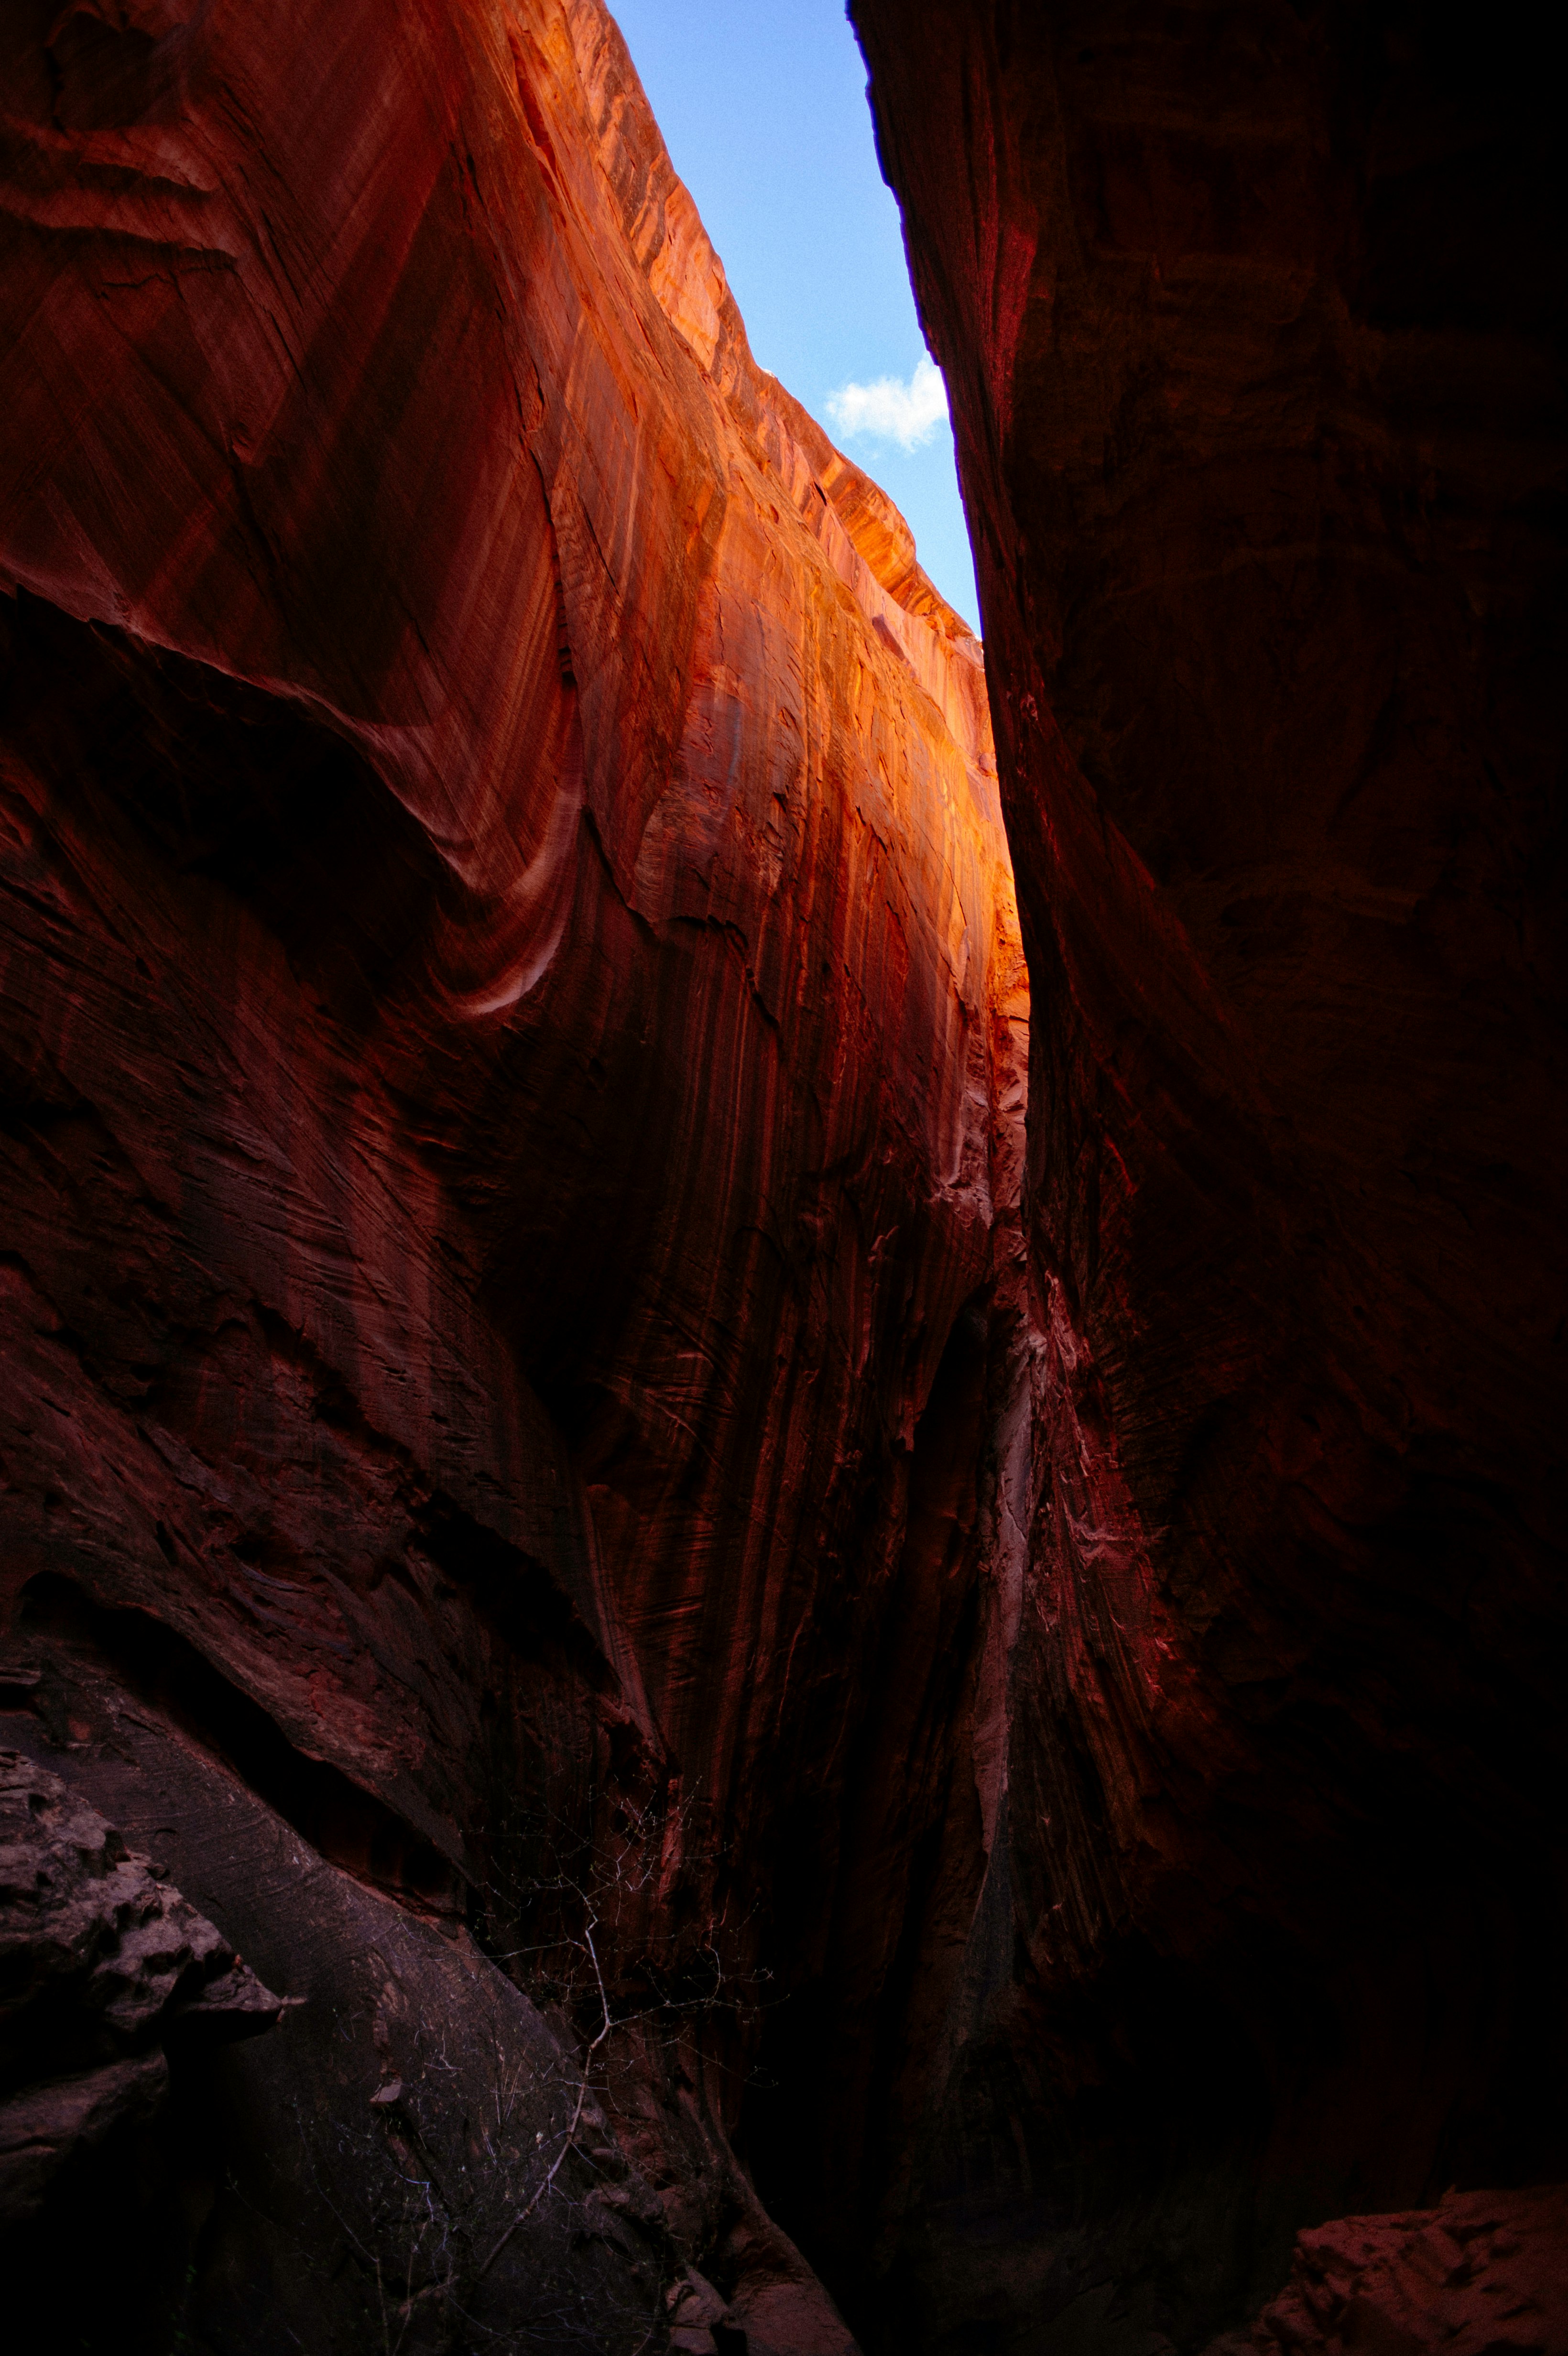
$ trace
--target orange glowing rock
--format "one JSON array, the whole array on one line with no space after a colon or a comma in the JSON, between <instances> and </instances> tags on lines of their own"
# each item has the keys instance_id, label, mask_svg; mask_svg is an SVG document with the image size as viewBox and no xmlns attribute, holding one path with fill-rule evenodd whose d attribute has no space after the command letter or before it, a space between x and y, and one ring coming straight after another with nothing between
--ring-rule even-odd
<instances>
[{"instance_id":1,"label":"orange glowing rock","mask_svg":"<svg viewBox=\"0 0 1568 2356\"><path fill-rule=\"evenodd\" d=\"M0 1018L5 1067L5 1593L23 1643L58 1667L77 1639L126 1682L149 1622L177 1644L185 1712L304 1837L424 1923L455 1928L506 1884L505 1831L523 1802L595 1837L623 1803L669 1806L659 1878L625 1941L678 1970L732 1919L735 1965L807 1981L831 1942L853 2019L876 2014L897 1954L928 1954L938 2002L999 1801L1003 1563L1029 1514L987 1451L1023 1379L1019 1206L1028 1003L978 645L925 581L897 511L752 359L722 273L598 0L389 12L375 0L307 0L285 12L134 0L3 35L9 238L0 267L0 558L15 683L6 716ZM681 2101L651 2063L645 2158L688 2262L747 2218L735 2304L828 2311L723 2150L745 2075L731 2045L711 2077L699 2040L702 2161L674 2136ZM864 2086L874 2042L843 2029L845 2087ZM292 1937L286 1890L243 1943ZM304 2011L287 2049L331 2077Z\"/></svg>"}]
</instances>

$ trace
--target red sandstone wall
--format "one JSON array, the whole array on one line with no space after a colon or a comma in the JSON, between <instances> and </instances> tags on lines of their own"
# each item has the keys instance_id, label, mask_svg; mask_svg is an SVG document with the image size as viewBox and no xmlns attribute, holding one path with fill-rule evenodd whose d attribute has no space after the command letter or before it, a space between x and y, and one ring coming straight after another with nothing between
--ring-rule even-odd
<instances>
[{"instance_id":1,"label":"red sandstone wall","mask_svg":"<svg viewBox=\"0 0 1568 2356\"><path fill-rule=\"evenodd\" d=\"M635 1932L672 1965L730 1923L727 1961L837 1987L820 2033L837 2070L903 2083L912 1960L941 1997L976 1886L999 1791L998 1584L1029 1453L997 1454L1022 1347L1017 1222L1027 1000L978 647L920 573L902 519L752 360L733 302L607 17L593 5L132 5L5 16L0 506L7 671L0 933L5 1600L29 1659L83 1623L74 1595L163 1622L343 1785L303 1827L338 1861L437 1918L500 1906L514 1816L598 1826L618 1794L669 1810L662 1873ZM639 2148L692 2255L720 2231L652 2126ZM885 2033L875 2027L895 1951L906 1960ZM740 2074L700 2093L732 2125Z\"/></svg>"},{"instance_id":2,"label":"red sandstone wall","mask_svg":"<svg viewBox=\"0 0 1568 2356\"><path fill-rule=\"evenodd\" d=\"M521 2051L545 2083L563 2048L485 1956L524 1939L543 1825L635 1853L616 1968L739 1972L743 2001L615 2051L621 2158L599 2115L556 2242L528 2227L483 2281L497 2330L542 2284L630 2356L676 2260L709 2266L759 2355L844 2349L843 2327L734 2169L729 2130L874 2346L1193 2348L1279 2291L1296 2224L1561 2169L1561 823L1556 770L1559 233L1542 70L1397 14L856 6L924 315L952 389L1035 998L1025 1269L1018 1224L1025 991L977 648L935 595L891 507L752 361L719 266L598 6L130 5L0 19L0 563L5 574L0 1016L6 1714L55 1772L142 1839L272 1989L307 2000L178 2119L218 2205L188 2253L219 2345L265 2323L354 2335L366 2214L422 2167L450 2190ZM110 2277L150 2239L126 2207ZM657 1871L626 1828L652 1804Z\"/></svg>"},{"instance_id":3,"label":"red sandstone wall","mask_svg":"<svg viewBox=\"0 0 1568 2356\"><path fill-rule=\"evenodd\" d=\"M1027 2316L1175 2336L1242 2314L1282 2276L1291 2224L1561 2169L1564 2046L1552 1984L1563 1933L1563 997L1561 201L1544 57L1519 16L1464 28L1430 9L854 4L923 317L951 390L1034 998L1027 1224L1049 1344L1038 1425L1047 1458L1014 1686L1008 1774L1011 1880L994 1896L1002 1950L928 2159L927 2204L907 2244L929 2345L961 2346L979 2312L1004 2336Z\"/></svg>"}]
</instances>

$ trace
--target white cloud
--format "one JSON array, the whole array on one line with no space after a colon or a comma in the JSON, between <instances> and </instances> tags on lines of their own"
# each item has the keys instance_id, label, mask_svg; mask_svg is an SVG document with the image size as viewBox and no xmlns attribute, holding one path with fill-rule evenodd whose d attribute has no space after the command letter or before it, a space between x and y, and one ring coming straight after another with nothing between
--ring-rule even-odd
<instances>
[{"instance_id":1,"label":"white cloud","mask_svg":"<svg viewBox=\"0 0 1568 2356\"><path fill-rule=\"evenodd\" d=\"M827 397L825 406L832 422L845 439L859 436L897 443L907 453L925 444L948 413L944 378L928 356L921 357L907 383L888 376L865 384L849 382Z\"/></svg>"}]
</instances>

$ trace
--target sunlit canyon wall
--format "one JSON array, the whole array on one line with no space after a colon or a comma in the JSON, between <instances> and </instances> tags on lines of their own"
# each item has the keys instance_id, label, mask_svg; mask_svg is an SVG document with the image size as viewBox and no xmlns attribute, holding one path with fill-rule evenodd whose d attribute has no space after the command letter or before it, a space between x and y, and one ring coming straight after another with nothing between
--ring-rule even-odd
<instances>
[{"instance_id":1,"label":"sunlit canyon wall","mask_svg":"<svg viewBox=\"0 0 1568 2356\"><path fill-rule=\"evenodd\" d=\"M12 2006L1 2086L16 2278L69 2344L237 2349L660 2346L849 2346L810 2269L760 2208L731 2147L777 2014L809 2006L825 2126L915 2115L1001 1795L1001 1663L1030 1504L1019 1198L1029 1006L977 644L922 575L902 519L752 359L722 273L599 5L133 5L4 14L4 433L3 1425ZM603 1971L618 2029L581 2078Z\"/></svg>"}]
</instances>

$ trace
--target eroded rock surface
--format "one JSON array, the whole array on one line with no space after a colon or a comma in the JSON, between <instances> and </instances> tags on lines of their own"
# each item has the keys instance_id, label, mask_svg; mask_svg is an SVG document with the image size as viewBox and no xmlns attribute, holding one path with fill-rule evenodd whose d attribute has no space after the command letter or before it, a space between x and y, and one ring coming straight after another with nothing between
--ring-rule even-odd
<instances>
[{"instance_id":1,"label":"eroded rock surface","mask_svg":"<svg viewBox=\"0 0 1568 2356\"><path fill-rule=\"evenodd\" d=\"M1000 1798L1001 1660L1029 1511L1028 1320L1018 1223L1027 994L977 646L922 575L902 519L752 359L723 273L595 0L388 11L365 0L274 8L133 0L0 18L3 797L0 1031L5 1604L41 1738L96 1805L154 1743L159 1838L297 2013L212 2083L186 2329L240 2349L275 2309L308 2346L455 2329L437 2245L484 2257L456 2190L496 2016L539 2091L599 2025L582 1942L592 1914L620 2029L594 2066L651 2211L605 2233L555 2324L490 2298L485 2326L530 2345L639 2346L688 2269L780 2351L847 2344L811 2269L768 2218L731 2148L748 2072L781 2000L799 1994L838 2140L915 2115ZM396 2098L357 2087L387 1985L451 2022L451 2102L398 2051ZM560 2283L594 2153L579 2135L567 2175L483 2277ZM248 1882L249 1845L293 1861Z\"/></svg>"},{"instance_id":2,"label":"eroded rock surface","mask_svg":"<svg viewBox=\"0 0 1568 2356\"><path fill-rule=\"evenodd\" d=\"M188 2056L275 2027L284 2009L216 1928L96 1811L37 1761L18 1751L0 1748L0 2244L15 2286L14 2324L42 2323L48 2303L35 2306L25 2286L34 2254L29 2239L52 2194L92 2205L116 2202L121 2178L136 2165L135 2133L156 2118L169 2095L169 2047Z\"/></svg>"},{"instance_id":3,"label":"eroded rock surface","mask_svg":"<svg viewBox=\"0 0 1568 2356\"><path fill-rule=\"evenodd\" d=\"M1435 8L853 3L923 317L951 392L1033 992L1027 1225L1048 1344L1036 1412L1044 1465L1008 1719L1007 1874L994 1856L960 2053L901 2247L912 2344L947 2349L1185 2346L1256 2309L1283 2277L1296 2225L1564 2172L1563 1910L1563 207L1547 56L1523 11L1488 27Z\"/></svg>"},{"instance_id":4,"label":"eroded rock surface","mask_svg":"<svg viewBox=\"0 0 1568 2356\"><path fill-rule=\"evenodd\" d=\"M1404 2214L1346 2218L1299 2236L1289 2284L1244 2339L1218 2344L1211 2356L1229 2356L1232 2349L1279 2356L1288 2350L1329 2354L1361 2346L1415 2351L1442 2348L1456 2356L1515 2350L1547 2356L1568 2345L1568 2189L1560 2186L1517 2192L1451 2193L1437 2209Z\"/></svg>"},{"instance_id":5,"label":"eroded rock surface","mask_svg":"<svg viewBox=\"0 0 1568 2356\"><path fill-rule=\"evenodd\" d=\"M117 2130L94 2172L64 2176L11 2254L19 2326L47 2339L63 2313L86 2344L165 2348L178 2331L209 2347L263 2351L292 2341L336 2351L393 2340L413 2350L446 2349L461 2332L517 2348L635 2349L659 2319L662 2281L676 2260L656 2193L627 2165L566 2017L550 2021L457 1924L425 1919L327 1860L171 1710L79 1641L55 1646L39 1717L13 1714L6 1731L28 1747L27 1773L71 1794L61 1813L102 1827L89 1793L134 1842L147 1845L291 1997L276 2036L217 2051L210 2027L192 2037L188 2005L162 2033L165 2051L46 2089L55 2117L80 2108L79 2142ZM94 2233L98 2261L76 2280L71 2268L85 2229ZM44 2104L27 2095L16 2121L30 2128ZM49 1738L62 1710L75 1733L66 1745Z\"/></svg>"},{"instance_id":6,"label":"eroded rock surface","mask_svg":"<svg viewBox=\"0 0 1568 2356\"><path fill-rule=\"evenodd\" d=\"M194 2018L220 2022L241 2033L274 2025L282 2008L215 1929L91 1808L72 1798L60 1780L21 1752L0 1751L0 1872L5 1911L0 1924L0 1971L5 1987L5 2075L13 2080L27 2055L35 2062L52 2034L68 2051L80 2037L82 2059L94 2048L125 2051Z\"/></svg>"},{"instance_id":7,"label":"eroded rock surface","mask_svg":"<svg viewBox=\"0 0 1568 2356\"><path fill-rule=\"evenodd\" d=\"M1430 11L855 1L926 323L949 383L987 626L986 657L923 576L902 519L752 359L722 272L599 3L108 0L0 14L0 1203L1 1699L24 1792L144 1853L152 1946L115 1981L137 2018L119 2042L95 1960L61 1965L70 2037L8 2116L30 2209L18 2300L52 2335L124 2350L652 2349L1163 2356L1263 2323L1278 2343L1413 2348L1510 2319L1551 2346L1556 2196L1459 2191L1564 2174L1562 1347L1561 225L1551 77L1522 34L1482 46ZM289 2012L267 2037L181 2048L240 1951Z\"/></svg>"}]
</instances>

